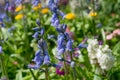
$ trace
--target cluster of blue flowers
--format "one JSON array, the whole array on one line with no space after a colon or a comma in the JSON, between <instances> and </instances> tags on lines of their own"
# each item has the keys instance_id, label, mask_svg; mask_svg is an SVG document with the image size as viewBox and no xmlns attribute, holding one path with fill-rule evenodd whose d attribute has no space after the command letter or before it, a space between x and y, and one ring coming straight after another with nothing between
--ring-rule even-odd
<instances>
[{"instance_id":1,"label":"cluster of blue flowers","mask_svg":"<svg viewBox=\"0 0 120 80\"><path fill-rule=\"evenodd\" d=\"M59 17L59 16L63 17L61 18L64 19L65 15L63 12L58 9L58 4L60 0L49 0L49 5L48 5L50 9L53 13L51 20L51 25L55 27L56 31L59 33L57 39L57 52L58 52L56 56L56 58L60 60L61 61L65 61L70 64L75 62L71 61L69 61L64 58L62 58L62 54L64 54L66 52L73 52L73 50L74 50L72 46L73 46L73 42L74 42L67 32L66 33L67 25L65 24L60 24Z\"/></svg>"},{"instance_id":2,"label":"cluster of blue flowers","mask_svg":"<svg viewBox=\"0 0 120 80\"><path fill-rule=\"evenodd\" d=\"M47 65L50 64L50 57L48 53L47 44L45 40L43 39L44 33L45 32L44 28L40 28L36 27L38 28L33 28L34 31L36 31L33 36L33 39L34 37L37 41L38 39L38 46L39 50L37 51L36 51L34 59L32 61L36 64L29 64L28 67L30 68L37 69L43 64ZM39 23L41 23L37 21L37 25Z\"/></svg>"},{"instance_id":3,"label":"cluster of blue flowers","mask_svg":"<svg viewBox=\"0 0 120 80\"><path fill-rule=\"evenodd\" d=\"M51 20L51 25L54 26L59 34L58 33L57 44L57 52L58 52L56 57L60 60L62 60L64 59L60 56L67 51L68 52L73 52L74 50L72 46L73 46L73 42L74 42L67 32L66 31L67 25L65 24L60 24L59 17L59 16L63 17L61 18L64 19L65 15L62 11L59 10L58 5L58 4L60 0L49 0L49 5L48 5L50 9L53 13ZM78 47L79 49L84 48L86 48L88 46L82 42L83 43L80 43Z\"/></svg>"}]
</instances>

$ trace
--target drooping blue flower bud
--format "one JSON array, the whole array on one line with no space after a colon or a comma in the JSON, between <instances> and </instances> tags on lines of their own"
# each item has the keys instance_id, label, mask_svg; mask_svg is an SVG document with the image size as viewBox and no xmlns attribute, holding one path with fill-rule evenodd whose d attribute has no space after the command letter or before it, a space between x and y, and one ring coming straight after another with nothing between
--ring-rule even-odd
<instances>
[{"instance_id":1,"label":"drooping blue flower bud","mask_svg":"<svg viewBox=\"0 0 120 80\"><path fill-rule=\"evenodd\" d=\"M49 2L48 6L52 12L53 11L55 13L57 13L58 6L57 5L54 1L55 0L49 0Z\"/></svg>"},{"instance_id":2,"label":"drooping blue flower bud","mask_svg":"<svg viewBox=\"0 0 120 80\"><path fill-rule=\"evenodd\" d=\"M41 50L37 50L39 51L36 51L34 59L32 61L36 64L29 64L28 67L30 68L37 69L43 64L44 58L43 51Z\"/></svg>"},{"instance_id":3,"label":"drooping blue flower bud","mask_svg":"<svg viewBox=\"0 0 120 80\"><path fill-rule=\"evenodd\" d=\"M42 29L37 27L32 29L32 30L36 31L40 31Z\"/></svg>"},{"instance_id":4,"label":"drooping blue flower bud","mask_svg":"<svg viewBox=\"0 0 120 80\"><path fill-rule=\"evenodd\" d=\"M73 50L72 45L73 47L73 40L69 39L66 45L66 50L71 51Z\"/></svg>"},{"instance_id":5,"label":"drooping blue flower bud","mask_svg":"<svg viewBox=\"0 0 120 80\"><path fill-rule=\"evenodd\" d=\"M78 46L79 49L85 48L89 45L81 43L80 43Z\"/></svg>"},{"instance_id":6,"label":"drooping blue flower bud","mask_svg":"<svg viewBox=\"0 0 120 80\"><path fill-rule=\"evenodd\" d=\"M50 64L50 58L48 54L46 55L45 55L43 64Z\"/></svg>"},{"instance_id":7,"label":"drooping blue flower bud","mask_svg":"<svg viewBox=\"0 0 120 80\"><path fill-rule=\"evenodd\" d=\"M58 48L60 48L61 47L63 42L64 42L64 37L65 39L64 34L59 34L58 36L57 45L58 43Z\"/></svg>"},{"instance_id":8,"label":"drooping blue flower bud","mask_svg":"<svg viewBox=\"0 0 120 80\"><path fill-rule=\"evenodd\" d=\"M62 49L58 50L58 52L56 56L57 59L62 59L61 55L64 54L65 50L64 48L60 48Z\"/></svg>"},{"instance_id":9,"label":"drooping blue flower bud","mask_svg":"<svg viewBox=\"0 0 120 80\"><path fill-rule=\"evenodd\" d=\"M37 32L36 31L32 37L36 39L38 39L39 33Z\"/></svg>"},{"instance_id":10,"label":"drooping blue flower bud","mask_svg":"<svg viewBox=\"0 0 120 80\"><path fill-rule=\"evenodd\" d=\"M45 41L42 39L41 38L38 42L38 47L44 49L42 50L46 50L47 49L47 45L46 41Z\"/></svg>"},{"instance_id":11,"label":"drooping blue flower bud","mask_svg":"<svg viewBox=\"0 0 120 80\"><path fill-rule=\"evenodd\" d=\"M40 36L43 36L45 31L44 28L41 28L40 34L42 35Z\"/></svg>"},{"instance_id":12,"label":"drooping blue flower bud","mask_svg":"<svg viewBox=\"0 0 120 80\"><path fill-rule=\"evenodd\" d=\"M70 64L70 65L72 68L75 67L75 62L73 60Z\"/></svg>"},{"instance_id":13,"label":"drooping blue flower bud","mask_svg":"<svg viewBox=\"0 0 120 80\"><path fill-rule=\"evenodd\" d=\"M64 19L65 18L65 14L61 11L59 11L59 15Z\"/></svg>"},{"instance_id":14,"label":"drooping blue flower bud","mask_svg":"<svg viewBox=\"0 0 120 80\"><path fill-rule=\"evenodd\" d=\"M40 25L41 24L39 19L38 20L37 18L36 23L39 27Z\"/></svg>"},{"instance_id":15,"label":"drooping blue flower bud","mask_svg":"<svg viewBox=\"0 0 120 80\"><path fill-rule=\"evenodd\" d=\"M48 35L48 39L56 38L56 36L54 35Z\"/></svg>"},{"instance_id":16,"label":"drooping blue flower bud","mask_svg":"<svg viewBox=\"0 0 120 80\"><path fill-rule=\"evenodd\" d=\"M2 50L2 46L0 46L0 55L3 51Z\"/></svg>"}]
</instances>

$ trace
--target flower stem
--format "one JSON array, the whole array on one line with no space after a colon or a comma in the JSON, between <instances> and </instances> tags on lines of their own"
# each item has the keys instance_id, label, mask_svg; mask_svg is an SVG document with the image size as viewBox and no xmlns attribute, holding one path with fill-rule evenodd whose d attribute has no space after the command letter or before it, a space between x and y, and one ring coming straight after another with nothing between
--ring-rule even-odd
<instances>
[{"instance_id":1,"label":"flower stem","mask_svg":"<svg viewBox=\"0 0 120 80\"><path fill-rule=\"evenodd\" d=\"M5 77L6 80L9 80L8 77L5 67L3 59L3 57L4 56L0 55L0 60L2 73L2 76Z\"/></svg>"},{"instance_id":2,"label":"flower stem","mask_svg":"<svg viewBox=\"0 0 120 80\"><path fill-rule=\"evenodd\" d=\"M68 75L67 77L68 74L66 61L65 62L64 60L64 64L65 76L65 80L68 80ZM63 58L66 60L65 53L63 53Z\"/></svg>"},{"instance_id":3,"label":"flower stem","mask_svg":"<svg viewBox=\"0 0 120 80\"><path fill-rule=\"evenodd\" d=\"M73 80L76 80L76 73L75 75L76 72L74 67L72 67L72 68ZM72 62L73 60L72 53L70 51L70 56Z\"/></svg>"},{"instance_id":4,"label":"flower stem","mask_svg":"<svg viewBox=\"0 0 120 80\"><path fill-rule=\"evenodd\" d=\"M32 73L32 75L34 79L35 80L37 80L32 70L30 69L29 68L31 75Z\"/></svg>"},{"instance_id":5,"label":"flower stem","mask_svg":"<svg viewBox=\"0 0 120 80\"><path fill-rule=\"evenodd\" d=\"M95 37L96 31L95 22L95 18L94 16L92 21L93 25L92 23L93 29L93 34ZM93 6L93 12L95 12L95 1L93 0L92 4Z\"/></svg>"},{"instance_id":6,"label":"flower stem","mask_svg":"<svg viewBox=\"0 0 120 80\"><path fill-rule=\"evenodd\" d=\"M98 67L96 67L94 78L94 80L102 80L102 78L98 75L101 75L101 69Z\"/></svg>"},{"instance_id":7,"label":"flower stem","mask_svg":"<svg viewBox=\"0 0 120 80\"><path fill-rule=\"evenodd\" d=\"M45 80L49 80L49 76L48 69L48 65L46 65L45 68Z\"/></svg>"}]
</instances>

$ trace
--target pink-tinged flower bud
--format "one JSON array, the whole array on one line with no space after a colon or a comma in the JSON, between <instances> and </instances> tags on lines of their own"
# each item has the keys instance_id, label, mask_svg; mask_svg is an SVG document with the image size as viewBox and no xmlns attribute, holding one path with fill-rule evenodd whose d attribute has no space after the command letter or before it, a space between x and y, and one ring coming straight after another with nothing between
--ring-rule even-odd
<instances>
[{"instance_id":1,"label":"pink-tinged flower bud","mask_svg":"<svg viewBox=\"0 0 120 80\"><path fill-rule=\"evenodd\" d=\"M64 75L65 73L66 72L62 69L58 68L56 70L56 74L60 75Z\"/></svg>"}]
</instances>

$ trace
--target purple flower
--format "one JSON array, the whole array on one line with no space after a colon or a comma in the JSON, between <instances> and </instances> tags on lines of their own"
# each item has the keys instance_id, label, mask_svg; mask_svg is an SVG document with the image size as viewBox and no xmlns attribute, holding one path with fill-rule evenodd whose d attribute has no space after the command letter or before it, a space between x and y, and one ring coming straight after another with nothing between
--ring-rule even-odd
<instances>
[{"instance_id":1,"label":"purple flower","mask_svg":"<svg viewBox=\"0 0 120 80\"><path fill-rule=\"evenodd\" d=\"M62 70L59 68L56 69L56 74L60 75L64 75L65 73L65 72L62 68Z\"/></svg>"},{"instance_id":2,"label":"purple flower","mask_svg":"<svg viewBox=\"0 0 120 80\"><path fill-rule=\"evenodd\" d=\"M99 45L103 45L103 41L101 40L99 40L98 43Z\"/></svg>"},{"instance_id":3,"label":"purple flower","mask_svg":"<svg viewBox=\"0 0 120 80\"><path fill-rule=\"evenodd\" d=\"M15 10L15 5L13 4L9 6L8 9L9 12L14 12Z\"/></svg>"}]
</instances>

